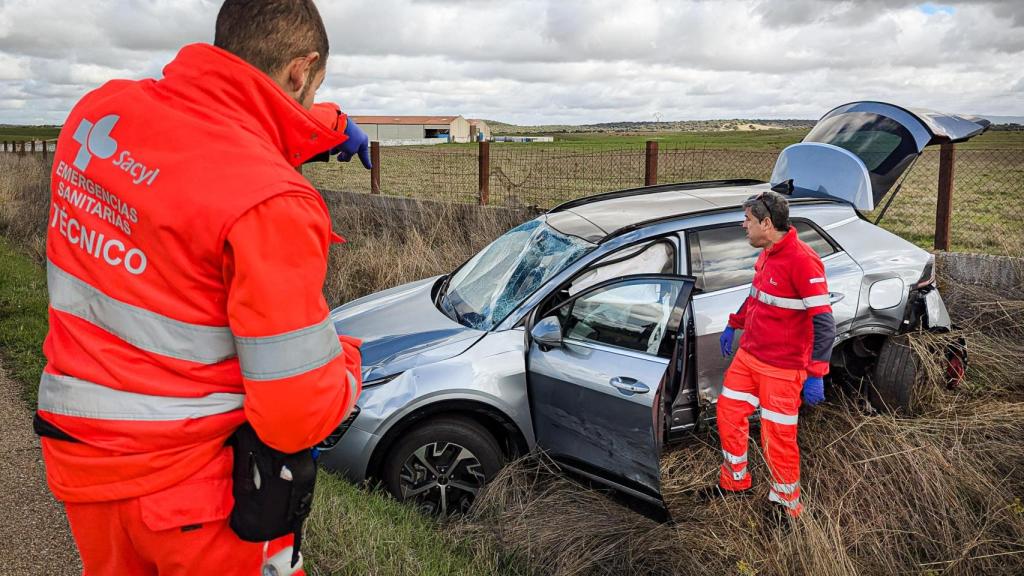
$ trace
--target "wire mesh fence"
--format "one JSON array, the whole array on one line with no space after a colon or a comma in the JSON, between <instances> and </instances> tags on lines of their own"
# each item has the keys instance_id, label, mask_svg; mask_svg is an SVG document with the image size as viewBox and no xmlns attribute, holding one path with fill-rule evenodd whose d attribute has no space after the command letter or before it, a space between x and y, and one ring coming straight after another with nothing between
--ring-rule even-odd
<instances>
[{"instance_id":1,"label":"wire mesh fence","mask_svg":"<svg viewBox=\"0 0 1024 576\"><path fill-rule=\"evenodd\" d=\"M648 165L643 146L490 143L487 163L481 162L479 148L473 145L434 146L430 147L402 146L380 148L380 190L382 194L447 202L476 204L481 202L480 170L483 165L489 174L487 204L513 208L532 207L546 209L569 200L601 192L644 186ZM955 151L949 251L1024 255L1024 148L967 149ZM687 148L661 148L657 153L656 183L743 178L768 180L779 151ZM927 249L935 245L940 157L938 148L926 150L909 171L879 225ZM318 189L371 193L370 174L357 161L307 164L302 171ZM0 150L21 155L34 152L51 155L55 148L55 141L3 142ZM874 222L882 212L881 207L863 216Z\"/></svg>"}]
</instances>

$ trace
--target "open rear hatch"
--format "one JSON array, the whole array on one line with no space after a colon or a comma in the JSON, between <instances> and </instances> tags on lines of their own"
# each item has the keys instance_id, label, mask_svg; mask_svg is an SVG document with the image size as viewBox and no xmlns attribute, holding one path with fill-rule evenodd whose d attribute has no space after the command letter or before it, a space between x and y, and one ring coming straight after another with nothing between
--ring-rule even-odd
<instances>
[{"instance_id":1,"label":"open rear hatch","mask_svg":"<svg viewBox=\"0 0 1024 576\"><path fill-rule=\"evenodd\" d=\"M792 179L793 195L799 197L825 197L845 200L864 212L874 210L928 145L962 142L984 132L989 126L989 121L975 116L945 114L922 109L907 109L881 102L865 101L842 105L824 115L802 142L787 147L778 157L771 179L773 186Z\"/></svg>"}]
</instances>

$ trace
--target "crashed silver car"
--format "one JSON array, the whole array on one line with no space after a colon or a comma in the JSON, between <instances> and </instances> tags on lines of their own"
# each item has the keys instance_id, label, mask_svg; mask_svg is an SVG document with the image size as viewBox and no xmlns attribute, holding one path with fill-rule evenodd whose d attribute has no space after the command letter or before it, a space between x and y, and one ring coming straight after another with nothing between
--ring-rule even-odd
<instances>
[{"instance_id":1,"label":"crashed silver car","mask_svg":"<svg viewBox=\"0 0 1024 576\"><path fill-rule=\"evenodd\" d=\"M412 500L427 513L447 514L467 509L482 485L510 459L539 447L567 470L603 484L657 509L664 509L659 487L659 456L664 444L712 418L728 361L719 353L719 335L749 293L757 251L746 242L741 205L747 198L771 188L790 196L792 225L825 263L837 331L831 371L833 395L840 384L885 410L909 405L918 366L902 341L912 329L949 330L950 320L936 285L932 254L866 221L863 212L874 210L928 144L963 141L986 130L986 120L912 110L877 102L859 102L838 107L824 116L804 140L780 153L771 181L734 180L663 185L603 194L568 202L507 232L450 274L400 286L353 301L331 312L337 331L363 339L364 385L357 414L335 448L321 457L323 464L357 482L375 478L398 499ZM954 376L967 359L960 347L949 354Z\"/></svg>"}]
</instances>

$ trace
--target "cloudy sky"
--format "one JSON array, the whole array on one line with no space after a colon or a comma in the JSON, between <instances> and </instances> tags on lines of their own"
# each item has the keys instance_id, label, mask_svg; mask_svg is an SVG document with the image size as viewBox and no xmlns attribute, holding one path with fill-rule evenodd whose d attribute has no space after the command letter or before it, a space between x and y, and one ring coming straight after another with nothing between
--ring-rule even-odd
<instances>
[{"instance_id":1,"label":"cloudy sky","mask_svg":"<svg viewBox=\"0 0 1024 576\"><path fill-rule=\"evenodd\" d=\"M727 118L816 118L834 106L851 100L876 99L945 111L995 115L1024 115L1024 0L925 3L896 0L719 0L318 0L332 41L328 77L318 96L354 114L459 114L524 124ZM218 0L0 0L0 123L61 123L77 98L111 78L157 77L182 44L212 41Z\"/></svg>"}]
</instances>

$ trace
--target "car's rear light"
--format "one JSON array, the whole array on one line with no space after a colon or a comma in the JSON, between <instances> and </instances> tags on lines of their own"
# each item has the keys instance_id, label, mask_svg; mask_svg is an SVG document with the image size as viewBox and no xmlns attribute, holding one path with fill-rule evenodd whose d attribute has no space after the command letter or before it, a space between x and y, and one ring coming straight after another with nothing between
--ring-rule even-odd
<instances>
[{"instance_id":1,"label":"car's rear light","mask_svg":"<svg viewBox=\"0 0 1024 576\"><path fill-rule=\"evenodd\" d=\"M921 277L916 284L916 288L922 288L928 286L935 285L936 279L934 261L935 263L934 256L930 256L929 260L924 269Z\"/></svg>"}]
</instances>

